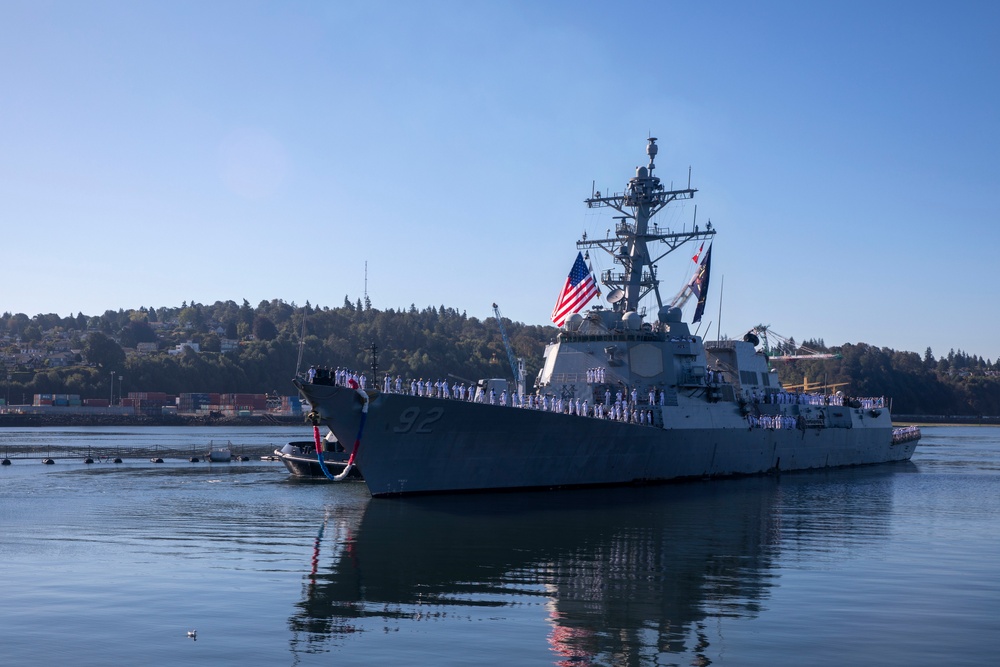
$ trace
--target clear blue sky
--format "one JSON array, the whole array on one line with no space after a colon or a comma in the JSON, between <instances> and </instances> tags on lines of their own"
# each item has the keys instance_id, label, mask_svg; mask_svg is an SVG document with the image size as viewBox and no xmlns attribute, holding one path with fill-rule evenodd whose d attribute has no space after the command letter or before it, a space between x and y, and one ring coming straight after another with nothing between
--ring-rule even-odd
<instances>
[{"instance_id":1,"label":"clear blue sky","mask_svg":"<svg viewBox=\"0 0 1000 667\"><path fill-rule=\"evenodd\" d=\"M368 262L368 293L375 308L442 305L487 318L495 301L511 319L544 325L576 253L580 232L603 233L612 220L582 205L592 188L620 190L644 157L646 136L660 137L659 177L700 189L694 201L661 222L681 227L694 214L718 228L707 320L718 326L719 289L724 280L722 333L736 337L759 322L795 339L822 338L829 345L857 342L944 356L950 347L992 359L1000 358L998 160L1000 156L1000 3L990 2L483 2L101 2L0 0L0 230L4 242L0 311L97 315L109 309L268 299L333 306L362 297ZM686 249L659 267L667 297L678 290L693 268ZM612 264L593 255L598 271Z\"/></svg>"}]
</instances>

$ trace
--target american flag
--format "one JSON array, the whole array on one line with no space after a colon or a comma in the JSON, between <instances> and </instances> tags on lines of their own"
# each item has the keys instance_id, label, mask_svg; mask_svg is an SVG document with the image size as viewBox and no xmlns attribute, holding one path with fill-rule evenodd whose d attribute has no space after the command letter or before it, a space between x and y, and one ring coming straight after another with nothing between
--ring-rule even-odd
<instances>
[{"instance_id":1,"label":"american flag","mask_svg":"<svg viewBox=\"0 0 1000 667\"><path fill-rule=\"evenodd\" d=\"M570 271L566 282L557 300L551 319L556 326L562 326L568 316L579 311L589 301L600 293L595 277L584 261L582 253L579 254Z\"/></svg>"}]
</instances>

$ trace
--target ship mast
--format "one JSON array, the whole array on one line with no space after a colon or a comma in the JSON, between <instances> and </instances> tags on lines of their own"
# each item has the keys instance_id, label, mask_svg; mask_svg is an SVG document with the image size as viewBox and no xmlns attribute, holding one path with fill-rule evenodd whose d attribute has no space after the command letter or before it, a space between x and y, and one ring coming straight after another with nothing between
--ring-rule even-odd
<instances>
[{"instance_id":1,"label":"ship mast","mask_svg":"<svg viewBox=\"0 0 1000 667\"><path fill-rule=\"evenodd\" d=\"M696 225L692 232L672 232L655 224L650 227L650 219L673 200L693 198L696 189L666 190L658 177L653 176L657 151L656 138L650 137L645 151L649 157L648 165L637 167L635 176L629 182L624 193L602 196L600 192L594 192L592 197L585 200L588 208L610 207L622 214L616 218L615 234L603 239L587 239L585 233L582 240L577 242L577 248L600 248L612 256L614 262L622 265L624 270L619 272L610 269L602 273L601 282L611 290L608 297L616 312L635 312L641 300L652 291L655 295L658 309L664 306L658 288L659 282L656 275L656 262L690 240L711 239L715 233L710 223L705 230L699 231ZM654 259L647 244L656 241L666 244L667 249Z\"/></svg>"}]
</instances>

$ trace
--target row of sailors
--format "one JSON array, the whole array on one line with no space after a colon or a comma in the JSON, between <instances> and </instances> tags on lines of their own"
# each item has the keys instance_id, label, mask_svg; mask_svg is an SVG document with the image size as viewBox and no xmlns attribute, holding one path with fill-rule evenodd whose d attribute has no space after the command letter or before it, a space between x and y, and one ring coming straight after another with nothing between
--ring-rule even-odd
<instances>
[{"instance_id":1,"label":"row of sailors","mask_svg":"<svg viewBox=\"0 0 1000 667\"><path fill-rule=\"evenodd\" d=\"M307 375L309 383L349 386L352 380L356 388L366 389L367 380L365 374L346 369L311 366L308 370ZM410 381L410 395L446 397L447 392L442 388L446 381L433 382L420 379ZM394 378L388 374L384 378L382 389L384 393L403 393L405 383L399 374ZM606 382L606 368L596 367L586 370L587 383L602 384ZM427 386L431 387L429 394Z\"/></svg>"},{"instance_id":2,"label":"row of sailors","mask_svg":"<svg viewBox=\"0 0 1000 667\"><path fill-rule=\"evenodd\" d=\"M802 417L782 414L774 415L756 415L751 413L745 417L751 428L782 429L790 429L799 427L803 424ZM892 439L894 443L920 438L920 429L915 426L894 428ZM881 407L882 398L873 398L869 399L858 399L866 409L876 407Z\"/></svg>"},{"instance_id":3,"label":"row of sailors","mask_svg":"<svg viewBox=\"0 0 1000 667\"><path fill-rule=\"evenodd\" d=\"M633 390L631 404L618 391L617 398L612 405L610 390L605 395L606 404L599 403L591 407L587 400L533 395L521 395L513 391L508 398L507 390L502 390L499 395L491 388L488 393L462 383L449 386L447 379L435 382L420 379L410 381L410 395L415 396L445 398L560 413L572 415L587 416L624 422L651 425L653 421L652 410L642 410L637 407L637 392ZM400 376L393 379L387 375L382 385L385 393L402 393L403 382ZM655 390L650 392L651 403L656 393ZM663 399L661 391L661 405Z\"/></svg>"},{"instance_id":4,"label":"row of sailors","mask_svg":"<svg viewBox=\"0 0 1000 667\"><path fill-rule=\"evenodd\" d=\"M843 393L831 394L792 393L783 391L762 393L761 395L755 387L751 392L751 402L755 403L841 406L847 405L866 409L883 408L885 402L884 397L849 398L844 396Z\"/></svg>"},{"instance_id":5,"label":"row of sailors","mask_svg":"<svg viewBox=\"0 0 1000 667\"><path fill-rule=\"evenodd\" d=\"M476 388L471 385L467 387L464 383L449 386L447 380L441 380L433 382L429 379L425 381L422 378L418 380L411 380L409 384L409 395L414 396L429 397L472 401L475 397ZM398 374L394 380L387 375L383 384L383 392L388 393L403 393L404 384L402 378Z\"/></svg>"},{"instance_id":6,"label":"row of sailors","mask_svg":"<svg viewBox=\"0 0 1000 667\"><path fill-rule=\"evenodd\" d=\"M367 379L364 373L359 374L351 370L338 368L334 369L330 369L324 366L311 366L306 373L309 384L319 384L349 386L355 388L366 389Z\"/></svg>"},{"instance_id":7,"label":"row of sailors","mask_svg":"<svg viewBox=\"0 0 1000 667\"><path fill-rule=\"evenodd\" d=\"M570 414L587 414L585 400L581 411L580 399L569 400L569 405L564 408L561 399L532 395L521 397L512 392L509 404L506 391L502 391L498 398L493 389L488 393L476 391L476 387L464 383L449 385L447 380L430 381L421 378L409 382L409 395L414 396L440 398L506 405L551 411L566 412ZM601 413L593 416L614 418L622 421L651 422L649 415L644 418L641 413L633 417L639 397L638 390L634 388L627 396L621 391L616 392L613 407L611 390L605 389L604 403L594 407ZM364 374L338 368L332 371L323 367L310 367L308 374L310 383L333 384L365 389L367 380ZM404 393L404 381L398 374L395 378L387 374L384 379L382 389L384 393ZM648 405L665 405L665 393L652 387L648 395ZM596 382L603 378L604 369L596 368L589 371Z\"/></svg>"},{"instance_id":8,"label":"row of sailors","mask_svg":"<svg viewBox=\"0 0 1000 667\"><path fill-rule=\"evenodd\" d=\"M845 397L842 393L830 394L791 393L783 391L759 393L755 387L750 395L753 403L843 406ZM449 387L447 380L426 381L422 379L410 381L410 395L472 401L477 400L476 387L457 384ZM365 374L339 368L332 369L312 366L307 374L310 383L338 385L366 389L367 379ZM384 377L383 388L384 393L403 393L403 380L398 374L394 379L388 374ZM863 409L884 408L884 397L867 397L855 399ZM665 392L654 387L649 389L648 400L649 405L665 405ZM605 369L599 367L586 370L588 382L604 383ZM721 371L708 370L708 381L712 383L724 381ZM638 403L638 391L634 388L629 395L632 406ZM611 405L611 392L606 388L604 405ZM483 403L489 398L491 403L496 403L495 396L488 397L480 395L478 401ZM622 391L618 391L615 397L618 404L625 400ZM506 405L506 399L500 403Z\"/></svg>"},{"instance_id":9,"label":"row of sailors","mask_svg":"<svg viewBox=\"0 0 1000 667\"><path fill-rule=\"evenodd\" d=\"M921 437L921 432L919 426L908 426L906 427L898 427L893 429L892 442L896 444L918 439Z\"/></svg>"},{"instance_id":10,"label":"row of sailors","mask_svg":"<svg viewBox=\"0 0 1000 667\"><path fill-rule=\"evenodd\" d=\"M429 379L425 382L422 378L418 380L410 380L409 394L415 396L445 398L452 398L462 400L473 400L475 393L475 388L471 386L467 387L463 384L450 387L445 379L433 382ZM330 384L355 388L366 389L367 379L364 373L359 374L351 370L339 368L332 370L322 367L310 367L307 376L310 383L319 384ZM393 379L388 373L384 378L382 389L383 393L403 393L404 385L402 378L398 375Z\"/></svg>"},{"instance_id":11,"label":"row of sailors","mask_svg":"<svg viewBox=\"0 0 1000 667\"><path fill-rule=\"evenodd\" d=\"M795 429L799 424L799 418L795 416L779 414L780 415L760 415L748 414L746 418L751 428L780 429Z\"/></svg>"},{"instance_id":12,"label":"row of sailors","mask_svg":"<svg viewBox=\"0 0 1000 667\"><path fill-rule=\"evenodd\" d=\"M467 387L464 383L449 386L447 380L432 381L421 378L409 382L409 395L414 396L442 398L471 401L476 400L476 387L471 385ZM329 384L366 389L367 381L365 374L339 368L333 369L313 366L307 372L308 382L316 384ZM393 378L388 374L384 377L382 389L384 393L404 393L405 384L400 374ZM593 368L587 370L588 383L605 383L605 368ZM650 405L664 405L664 392L650 387L648 401ZM634 389L628 394L632 404L638 403L638 390ZM605 390L605 405L610 404L612 396L610 390ZM628 399L623 395L622 391L618 391L615 397L618 402Z\"/></svg>"},{"instance_id":13,"label":"row of sailors","mask_svg":"<svg viewBox=\"0 0 1000 667\"><path fill-rule=\"evenodd\" d=\"M753 387L750 398L753 403L778 404L821 405L829 405L838 406L843 405L844 396L840 394L823 394L793 393L784 391L759 393L757 389Z\"/></svg>"},{"instance_id":14,"label":"row of sailors","mask_svg":"<svg viewBox=\"0 0 1000 667\"><path fill-rule=\"evenodd\" d=\"M434 382L430 380L425 381L421 378L417 380L410 380L409 395L414 396L441 398L459 400L495 403L497 398L494 391L490 389L490 396L481 392L477 394L476 387L462 383L449 386L447 380L441 380ZM394 379L387 375L383 382L383 393L403 393L404 384L400 375ZM651 388L648 395L648 405L665 405L665 392ZM615 399L616 403L629 402L633 405L638 403L639 393L634 388L630 393L630 400L620 391L616 392ZM610 390L606 388L604 405L612 405L612 396ZM514 403L517 393L511 395L513 407L522 407L520 402ZM507 405L505 390L501 395L500 404ZM525 401L538 397L526 396Z\"/></svg>"},{"instance_id":15,"label":"row of sailors","mask_svg":"<svg viewBox=\"0 0 1000 667\"><path fill-rule=\"evenodd\" d=\"M649 425L653 425L653 411L646 409L640 409L635 402L631 404L624 400L619 400L612 404L598 403L591 407L587 400L531 395L521 397L516 393L512 393L510 406L581 416L585 416L622 422ZM501 392L499 399L500 405L507 405L506 398L506 392ZM489 400L491 404L495 404L495 397L491 391Z\"/></svg>"},{"instance_id":16,"label":"row of sailors","mask_svg":"<svg viewBox=\"0 0 1000 667\"><path fill-rule=\"evenodd\" d=\"M869 398L860 398L855 400L860 402L862 408L868 409L877 408L884 408L884 397L871 397Z\"/></svg>"}]
</instances>

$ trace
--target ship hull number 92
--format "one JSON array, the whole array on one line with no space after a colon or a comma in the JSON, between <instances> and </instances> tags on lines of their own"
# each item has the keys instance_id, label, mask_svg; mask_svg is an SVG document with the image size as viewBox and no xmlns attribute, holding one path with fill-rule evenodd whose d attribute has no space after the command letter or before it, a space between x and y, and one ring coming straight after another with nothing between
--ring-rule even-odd
<instances>
[{"instance_id":1,"label":"ship hull number 92","mask_svg":"<svg viewBox=\"0 0 1000 667\"><path fill-rule=\"evenodd\" d=\"M431 425L438 421L443 415L444 411L442 407L436 407L423 411L419 407L412 406L407 408L400 414L399 423L393 430L394 433L399 434L415 433L416 434L427 434L432 432Z\"/></svg>"}]
</instances>

